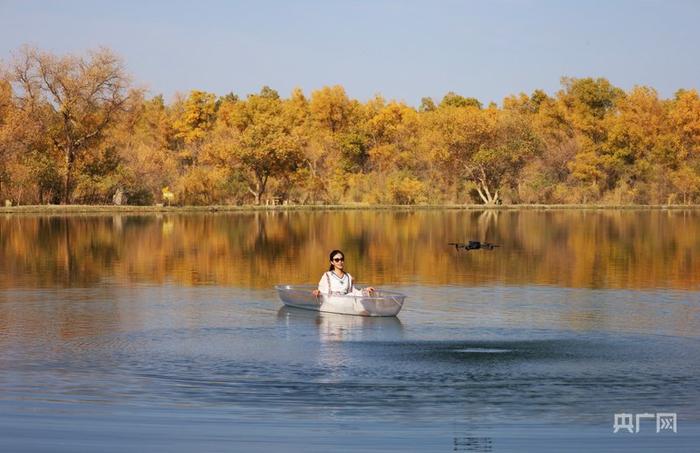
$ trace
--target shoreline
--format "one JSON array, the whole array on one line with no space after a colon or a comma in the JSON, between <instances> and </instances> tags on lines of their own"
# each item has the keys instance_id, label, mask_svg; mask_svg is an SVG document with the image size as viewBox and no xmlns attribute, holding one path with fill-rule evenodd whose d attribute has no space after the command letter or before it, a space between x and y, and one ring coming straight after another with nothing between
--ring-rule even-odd
<instances>
[{"instance_id":1,"label":"shoreline","mask_svg":"<svg viewBox=\"0 0 700 453\"><path fill-rule=\"evenodd\" d=\"M700 205L617 205L527 204L489 206L476 204L462 205L381 205L347 204L343 205L264 205L260 206L248 205L176 206L127 206L105 205L27 205L7 207L0 207L0 214L55 214L108 213L206 213L229 212L253 212L260 211L264 212L350 210L397 210L406 211L429 210L463 210L474 211L495 210L500 211L523 210L671 210L675 211L700 209Z\"/></svg>"}]
</instances>

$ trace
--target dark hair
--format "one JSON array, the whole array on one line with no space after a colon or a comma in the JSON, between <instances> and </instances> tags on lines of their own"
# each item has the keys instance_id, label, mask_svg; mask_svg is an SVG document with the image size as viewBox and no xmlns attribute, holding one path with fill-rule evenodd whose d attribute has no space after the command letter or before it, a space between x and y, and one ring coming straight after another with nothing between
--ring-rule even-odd
<instances>
[{"instance_id":1,"label":"dark hair","mask_svg":"<svg viewBox=\"0 0 700 453\"><path fill-rule=\"evenodd\" d=\"M342 251L338 250L334 250L330 253L329 257L329 261L331 262L329 271L333 271L334 269L334 264L332 264L333 258L337 253L341 254L344 259L344 254Z\"/></svg>"}]
</instances>

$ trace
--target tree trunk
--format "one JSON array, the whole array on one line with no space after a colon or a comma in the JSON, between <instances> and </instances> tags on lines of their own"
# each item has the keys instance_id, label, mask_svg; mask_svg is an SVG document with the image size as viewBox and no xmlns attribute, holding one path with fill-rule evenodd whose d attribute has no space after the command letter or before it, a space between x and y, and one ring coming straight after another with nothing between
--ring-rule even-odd
<instances>
[{"instance_id":1,"label":"tree trunk","mask_svg":"<svg viewBox=\"0 0 700 453\"><path fill-rule=\"evenodd\" d=\"M497 189L493 195L492 195L485 181L481 180L477 182L477 191L483 202L487 205L494 205L498 204L499 195Z\"/></svg>"},{"instance_id":2,"label":"tree trunk","mask_svg":"<svg viewBox=\"0 0 700 453\"><path fill-rule=\"evenodd\" d=\"M256 180L254 188L248 186L248 191L254 196L255 200L255 205L260 205L262 196L266 189L267 176L260 177L256 175Z\"/></svg>"},{"instance_id":3,"label":"tree trunk","mask_svg":"<svg viewBox=\"0 0 700 453\"><path fill-rule=\"evenodd\" d=\"M73 168L75 157L74 150L70 147L65 151L66 171L64 182L64 191L63 204L66 205L70 204L71 198L72 186L72 176Z\"/></svg>"},{"instance_id":4,"label":"tree trunk","mask_svg":"<svg viewBox=\"0 0 700 453\"><path fill-rule=\"evenodd\" d=\"M471 180L475 183L477 192L485 205L494 205L498 204L499 198L498 190L496 190L492 196L488 186L488 179L483 166L478 166L474 167L469 165L464 165L465 170L471 175Z\"/></svg>"}]
</instances>

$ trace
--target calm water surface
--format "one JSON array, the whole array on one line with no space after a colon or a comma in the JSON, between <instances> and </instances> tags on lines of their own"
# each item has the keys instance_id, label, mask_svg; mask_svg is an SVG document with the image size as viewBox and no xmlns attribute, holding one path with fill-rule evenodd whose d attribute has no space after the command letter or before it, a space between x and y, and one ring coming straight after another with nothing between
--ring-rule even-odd
<instances>
[{"instance_id":1,"label":"calm water surface","mask_svg":"<svg viewBox=\"0 0 700 453\"><path fill-rule=\"evenodd\" d=\"M233 451L699 451L700 431L700 212L689 211L499 211L366 211L117 216L0 216L0 452ZM325 268L329 250L344 249L348 268L357 281L407 293L409 300L397 319L373 319L283 309L271 286L280 283L315 283ZM613 433L613 414L677 412L678 433L657 433L654 419L642 418L639 433ZM456 252L447 241L488 240L503 246L493 251Z\"/></svg>"}]
</instances>

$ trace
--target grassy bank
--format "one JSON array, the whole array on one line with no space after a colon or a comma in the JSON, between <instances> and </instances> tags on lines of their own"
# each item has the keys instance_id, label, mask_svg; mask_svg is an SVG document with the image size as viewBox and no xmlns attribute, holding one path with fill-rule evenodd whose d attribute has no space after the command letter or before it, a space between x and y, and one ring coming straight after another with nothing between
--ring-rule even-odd
<instances>
[{"instance_id":1,"label":"grassy bank","mask_svg":"<svg viewBox=\"0 0 700 453\"><path fill-rule=\"evenodd\" d=\"M190 213L276 211L310 211L333 210L486 210L556 210L569 209L602 210L607 209L630 210L694 210L699 209L700 205L570 205L550 205L528 204L488 206L481 205L387 205L348 204L346 205L306 205L260 206L249 205L237 206L232 205L212 206L185 206L179 207L157 206L126 206L104 205L37 205L0 207L0 213L9 214L60 214L83 213Z\"/></svg>"}]
</instances>

